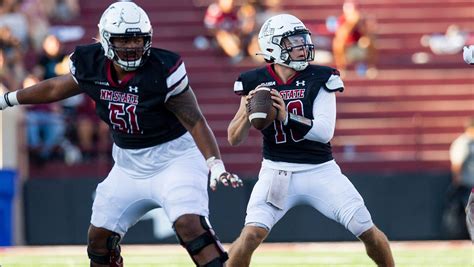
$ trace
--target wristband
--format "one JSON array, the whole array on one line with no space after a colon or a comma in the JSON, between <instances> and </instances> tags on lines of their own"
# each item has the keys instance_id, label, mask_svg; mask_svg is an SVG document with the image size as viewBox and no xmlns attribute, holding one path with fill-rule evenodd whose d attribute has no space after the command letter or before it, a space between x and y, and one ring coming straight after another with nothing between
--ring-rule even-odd
<instances>
[{"instance_id":1,"label":"wristband","mask_svg":"<svg viewBox=\"0 0 474 267\"><path fill-rule=\"evenodd\" d=\"M13 91L15 92L8 92L4 94L4 99L7 106L12 107L15 105L19 105L19 103L17 99L17 91Z\"/></svg>"},{"instance_id":2,"label":"wristband","mask_svg":"<svg viewBox=\"0 0 474 267\"><path fill-rule=\"evenodd\" d=\"M313 123L311 119L291 113L287 113L287 122L286 126L290 128L292 130L294 130L302 134L303 136L307 134L311 129L313 125Z\"/></svg>"},{"instance_id":3,"label":"wristband","mask_svg":"<svg viewBox=\"0 0 474 267\"><path fill-rule=\"evenodd\" d=\"M218 159L214 156L211 157L206 160L206 162L208 167L211 172L215 172L216 170L218 171L225 172L225 168L222 160Z\"/></svg>"}]
</instances>

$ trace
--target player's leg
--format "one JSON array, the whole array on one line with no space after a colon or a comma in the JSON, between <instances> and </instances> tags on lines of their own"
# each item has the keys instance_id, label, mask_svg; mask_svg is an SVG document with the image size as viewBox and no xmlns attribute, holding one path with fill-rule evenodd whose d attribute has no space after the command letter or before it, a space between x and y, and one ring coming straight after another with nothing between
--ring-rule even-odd
<instances>
[{"instance_id":1,"label":"player's leg","mask_svg":"<svg viewBox=\"0 0 474 267\"><path fill-rule=\"evenodd\" d=\"M247 208L247 215L245 221L245 225L238 239L233 242L229 251L229 257L228 266L234 267L249 266L250 264L253 253L268 235L271 229L284 215L292 206L287 202L286 206L283 211L267 203L267 196L272 180L278 172L277 170L262 167L258 180L253 189ZM288 191L292 190L291 185Z\"/></svg>"},{"instance_id":2,"label":"player's leg","mask_svg":"<svg viewBox=\"0 0 474 267\"><path fill-rule=\"evenodd\" d=\"M267 236L269 232L266 228L262 226L246 225L243 229L239 237L233 242L229 251L229 256L228 267L232 267L249 266L251 259L253 253L264 240Z\"/></svg>"},{"instance_id":3,"label":"player's leg","mask_svg":"<svg viewBox=\"0 0 474 267\"><path fill-rule=\"evenodd\" d=\"M309 171L302 173L294 173L292 178L295 188L306 197L307 202L327 217L336 221L343 225L354 235L362 240L366 246L368 254L379 266L394 266L394 262L387 239L383 233L374 226L371 216L365 205L362 197L349 180L341 172L337 164L333 161L318 165L313 171Z\"/></svg>"},{"instance_id":4,"label":"player's leg","mask_svg":"<svg viewBox=\"0 0 474 267\"><path fill-rule=\"evenodd\" d=\"M158 179L154 179L154 184L150 187L155 188L155 193L156 199L163 208L172 224L180 244L185 248L196 265L203 266L223 266L228 257L221 244L218 238L207 219L209 215L207 186L208 182L208 169L203 157L194 144L186 141L190 136L186 135L174 141L173 150L169 149L167 151L176 155L160 173Z\"/></svg>"},{"instance_id":5,"label":"player's leg","mask_svg":"<svg viewBox=\"0 0 474 267\"><path fill-rule=\"evenodd\" d=\"M374 225L373 227L361 234L358 238L364 243L366 250L368 256L379 266L387 266L385 267L395 266L391 250L389 244L388 240L384 233L381 231Z\"/></svg>"},{"instance_id":6,"label":"player's leg","mask_svg":"<svg viewBox=\"0 0 474 267\"><path fill-rule=\"evenodd\" d=\"M130 227L134 225L145 213L154 208L159 207L155 200L145 198L151 194L151 179L132 179L122 168L115 165L105 180L98 185L92 209L91 224L88 233L88 246L87 251L92 266L123 266L123 260L120 254L120 248L119 243L122 238Z\"/></svg>"},{"instance_id":7,"label":"player's leg","mask_svg":"<svg viewBox=\"0 0 474 267\"><path fill-rule=\"evenodd\" d=\"M88 243L87 252L90 259L90 267L100 267L104 266L111 267L119 267L123 266L123 260L120 254L121 252L119 242L121 238L119 234L113 232L103 228L98 228L92 225L90 225L88 233Z\"/></svg>"},{"instance_id":8,"label":"player's leg","mask_svg":"<svg viewBox=\"0 0 474 267\"><path fill-rule=\"evenodd\" d=\"M196 265L201 266L216 267L225 266L225 262L228 258L228 256L221 244L213 229L211 227L206 217L194 214L186 214L181 216L174 222L173 227L180 243L187 251Z\"/></svg>"},{"instance_id":9,"label":"player's leg","mask_svg":"<svg viewBox=\"0 0 474 267\"><path fill-rule=\"evenodd\" d=\"M469 197L468 203L466 207L466 218L467 228L469 232L472 241L474 244L474 189L473 187Z\"/></svg>"}]
</instances>

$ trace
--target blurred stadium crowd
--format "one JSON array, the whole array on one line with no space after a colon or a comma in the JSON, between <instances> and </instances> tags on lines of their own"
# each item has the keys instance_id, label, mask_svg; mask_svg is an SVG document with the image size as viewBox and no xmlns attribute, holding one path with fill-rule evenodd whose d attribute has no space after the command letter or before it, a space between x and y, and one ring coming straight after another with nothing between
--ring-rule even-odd
<instances>
[{"instance_id":1,"label":"blurred stadium crowd","mask_svg":"<svg viewBox=\"0 0 474 267\"><path fill-rule=\"evenodd\" d=\"M0 38L1 42L0 59L1 68L0 81L3 90L13 90L64 73L68 71L68 57L74 45L91 41L93 36L84 36L90 23L81 20L81 0L4 0L0 6ZM102 162L111 161L107 156L111 146L111 141L106 126L95 117L93 104L87 97L77 96L60 103L27 107L24 122L30 166L41 167L48 161L64 162L69 165L98 160ZM215 55L229 58L228 67L237 70L242 66L262 64L263 60L257 55L258 49L255 35L263 22L272 15L300 6L276 0L193 0L194 9L202 10L202 29L196 34L193 41L194 50L206 52L212 51ZM364 8L364 1L348 1L333 5L340 7L330 14L323 14L316 24L310 21L314 40L318 50L316 60L318 64L336 66L344 77L346 69L353 69L360 78L376 79L378 72L378 59L383 56L377 48L377 16ZM459 54L465 44L474 40L471 30L451 22L445 33L433 32L419 36L422 46L429 47L433 54L418 52L413 54L413 62L428 62L433 55ZM312 6L302 1L301 7ZM158 37L162 26L157 25ZM102 2L106 4L111 1L100 1L96 6ZM93 13L86 8L86 14ZM154 44L161 46L159 40ZM324 1L318 4L327 5Z\"/></svg>"}]
</instances>

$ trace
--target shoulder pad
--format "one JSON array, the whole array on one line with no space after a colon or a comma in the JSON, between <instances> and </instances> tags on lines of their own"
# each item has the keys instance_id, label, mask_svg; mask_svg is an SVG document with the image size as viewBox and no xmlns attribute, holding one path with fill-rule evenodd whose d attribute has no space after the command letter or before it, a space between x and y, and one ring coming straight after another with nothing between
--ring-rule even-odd
<instances>
[{"instance_id":1,"label":"shoulder pad","mask_svg":"<svg viewBox=\"0 0 474 267\"><path fill-rule=\"evenodd\" d=\"M98 78L103 69L105 58L103 50L100 44L93 44L91 45L77 46L73 52L70 57L70 70L74 77L79 80L98 80Z\"/></svg>"},{"instance_id":2,"label":"shoulder pad","mask_svg":"<svg viewBox=\"0 0 474 267\"><path fill-rule=\"evenodd\" d=\"M338 91L343 92L344 88L344 84L342 80L339 75L336 74L332 74L329 78L324 87L325 87L326 90L332 92Z\"/></svg>"},{"instance_id":3,"label":"shoulder pad","mask_svg":"<svg viewBox=\"0 0 474 267\"><path fill-rule=\"evenodd\" d=\"M163 64L164 68L170 72L172 72L174 68L178 67L182 62L181 56L178 54L174 52L168 50L157 48L152 47L151 49L150 56L149 60L161 62Z\"/></svg>"},{"instance_id":4,"label":"shoulder pad","mask_svg":"<svg viewBox=\"0 0 474 267\"><path fill-rule=\"evenodd\" d=\"M340 74L338 70L327 66L315 65L310 65L311 69L316 75L318 77L320 77L320 81L324 83L324 87L326 91L333 92L340 91L341 93L344 89L344 85L342 79L340 78Z\"/></svg>"},{"instance_id":5,"label":"shoulder pad","mask_svg":"<svg viewBox=\"0 0 474 267\"><path fill-rule=\"evenodd\" d=\"M266 68L259 68L257 69L253 69L249 71L241 73L237 79L234 83L234 93L238 95L247 95L250 91L254 89L261 84L260 80L262 76L260 72Z\"/></svg>"}]
</instances>

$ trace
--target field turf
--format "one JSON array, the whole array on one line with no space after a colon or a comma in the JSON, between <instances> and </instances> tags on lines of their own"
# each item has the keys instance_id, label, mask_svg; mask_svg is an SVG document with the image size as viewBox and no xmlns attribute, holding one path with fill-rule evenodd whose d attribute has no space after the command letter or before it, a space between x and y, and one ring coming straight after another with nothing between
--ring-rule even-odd
<instances>
[{"instance_id":1,"label":"field turf","mask_svg":"<svg viewBox=\"0 0 474 267\"><path fill-rule=\"evenodd\" d=\"M375 266L365 253L362 243L354 242L340 242L330 243L322 242L320 243L267 243L261 246L255 253L251 265L253 267L311 267L344 266L353 267L358 266L362 267ZM417 242L391 242L397 267L474 267L474 245L468 241L421 241ZM85 246L40 246L36 247L0 247L0 267L46 267L89 266L85 251ZM176 245L123 245L123 252L126 267L150 267L154 266L177 267L194 266L184 250Z\"/></svg>"}]
</instances>

